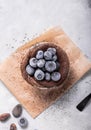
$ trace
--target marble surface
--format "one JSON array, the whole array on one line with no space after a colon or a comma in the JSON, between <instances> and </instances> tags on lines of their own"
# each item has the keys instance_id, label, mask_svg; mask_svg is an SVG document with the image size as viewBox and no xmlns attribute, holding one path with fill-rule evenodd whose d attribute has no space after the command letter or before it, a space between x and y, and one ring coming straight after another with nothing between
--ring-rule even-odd
<instances>
[{"instance_id":1,"label":"marble surface","mask_svg":"<svg viewBox=\"0 0 91 130\"><path fill-rule=\"evenodd\" d=\"M68 35L84 53L90 60L91 58L91 0L51 0L53 1L47 0L14 0L16 1L10 0L0 0L0 62L1 62L13 52L14 52L16 48L35 37L39 34L44 31L48 28L53 26L60 25ZM28 130L36 130L34 129L41 130L91 130L91 103L89 103L89 104L83 112L79 112L76 108L76 105L86 96L91 92L91 71L89 71L79 82L74 85L72 89L71 89L60 99L54 104L46 110L38 117L36 119L32 119L32 118L26 111L26 110L23 111L23 115L27 118L29 122L29 126L25 129ZM7 112L11 112L13 107L19 102L15 99L15 98L0 81L0 113ZM10 120L6 123L0 123L0 130L8 130L11 123L14 122L17 124L18 130L22 130L18 125L17 121L19 120L17 119L16 119L12 116Z\"/></svg>"}]
</instances>

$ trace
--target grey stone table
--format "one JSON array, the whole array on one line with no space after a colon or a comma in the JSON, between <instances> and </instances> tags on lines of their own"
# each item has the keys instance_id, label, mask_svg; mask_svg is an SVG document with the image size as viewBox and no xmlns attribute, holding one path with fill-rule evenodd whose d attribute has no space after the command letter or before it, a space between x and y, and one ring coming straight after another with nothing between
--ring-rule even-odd
<instances>
[{"instance_id":1,"label":"grey stone table","mask_svg":"<svg viewBox=\"0 0 91 130\"><path fill-rule=\"evenodd\" d=\"M68 35L77 45L87 56L90 60L91 58L91 0L37 0L0 0L0 62L1 62L13 52L14 52L16 48L28 41L32 38L39 34L46 29L53 26L60 25ZM35 130L33 129L42 130L91 130L91 103L89 103L89 104L83 112L79 112L76 108L76 106L81 100L82 99L91 92L91 71L89 71L79 82L74 85L72 89L71 89L59 100L40 115L38 118L34 119L24 110L23 115L28 118L29 122L29 127L25 130ZM15 98L0 81L0 113L6 112L10 112L11 111L13 106L15 106L18 102ZM12 117L8 122L4 124L0 123L0 130L8 130L11 123L14 122L17 124L17 120ZM18 129L21 130L21 128L17 125Z\"/></svg>"}]
</instances>

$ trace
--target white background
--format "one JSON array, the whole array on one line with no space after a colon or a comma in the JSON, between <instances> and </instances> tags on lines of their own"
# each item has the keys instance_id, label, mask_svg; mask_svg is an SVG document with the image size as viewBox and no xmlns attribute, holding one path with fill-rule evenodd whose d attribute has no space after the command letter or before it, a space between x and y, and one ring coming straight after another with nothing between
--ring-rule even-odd
<instances>
[{"instance_id":1,"label":"white background","mask_svg":"<svg viewBox=\"0 0 91 130\"><path fill-rule=\"evenodd\" d=\"M16 48L35 37L42 32L48 28L53 26L60 25L68 35L84 53L85 54L87 55L90 60L91 58L91 0L0 0L0 62L1 62L13 52L14 52ZM76 108L76 105L86 96L91 92L91 71L89 71L79 82L74 85L72 89L71 89L59 100L49 108L45 111L38 117L36 119L32 119L32 118L24 109L23 114L23 115L27 118L29 122L29 127L25 130L35 130L33 129L42 130L91 130L91 103L89 103L89 104L83 112L79 112ZM0 81L0 113L7 112L11 112L13 107L18 103L15 98ZM16 119L12 117L7 123L0 123L0 130L9 130L9 127L12 122L14 122L17 124L17 119ZM21 130L21 128L17 125L18 129L19 130Z\"/></svg>"}]
</instances>

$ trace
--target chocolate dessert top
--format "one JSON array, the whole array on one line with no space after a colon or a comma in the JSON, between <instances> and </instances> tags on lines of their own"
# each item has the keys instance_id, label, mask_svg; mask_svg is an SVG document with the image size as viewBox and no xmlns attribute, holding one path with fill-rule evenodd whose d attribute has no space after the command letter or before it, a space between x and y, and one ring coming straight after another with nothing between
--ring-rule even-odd
<instances>
[{"instance_id":1,"label":"chocolate dessert top","mask_svg":"<svg viewBox=\"0 0 91 130\"><path fill-rule=\"evenodd\" d=\"M69 60L67 55L66 52L55 43L45 42L40 42L42 43L38 43L30 48L29 49L28 53L25 56L21 64L21 70L23 78L30 84L33 86L43 89L41 88L47 88L60 87L66 80L68 75L69 69Z\"/></svg>"}]
</instances>

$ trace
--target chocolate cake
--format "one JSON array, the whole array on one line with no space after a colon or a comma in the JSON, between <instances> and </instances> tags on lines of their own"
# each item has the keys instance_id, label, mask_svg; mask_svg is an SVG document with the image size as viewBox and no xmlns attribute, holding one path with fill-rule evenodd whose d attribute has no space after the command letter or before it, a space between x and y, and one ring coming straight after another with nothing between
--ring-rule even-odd
<instances>
[{"instance_id":1,"label":"chocolate cake","mask_svg":"<svg viewBox=\"0 0 91 130\"><path fill-rule=\"evenodd\" d=\"M62 86L65 81L66 81L69 71L69 60L67 55L64 50L57 45L58 44L46 42L40 42L42 43L38 43L30 48L28 52L25 56L23 60L22 59L21 68L21 72L23 77L27 82L33 86L37 86L36 87L41 89L48 88L58 87ZM57 55L59 63L60 63L59 73L61 74L61 79L59 81L55 82L51 80L52 81L47 81L45 80L39 81L34 78L34 77L29 75L26 71L26 66L27 66L29 62L29 58L30 60L31 58L36 56L36 52L37 54L38 50L42 50L45 51L49 48L51 47L51 48L55 48L56 50Z\"/></svg>"}]
</instances>

